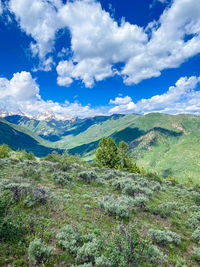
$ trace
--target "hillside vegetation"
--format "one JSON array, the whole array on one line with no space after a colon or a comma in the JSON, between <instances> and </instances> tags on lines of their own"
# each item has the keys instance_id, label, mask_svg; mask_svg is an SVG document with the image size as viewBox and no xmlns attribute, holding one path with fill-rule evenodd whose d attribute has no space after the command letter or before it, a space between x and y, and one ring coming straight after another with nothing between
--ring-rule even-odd
<instances>
[{"instance_id":1,"label":"hillside vegetation","mask_svg":"<svg viewBox=\"0 0 200 267\"><path fill-rule=\"evenodd\" d=\"M52 148L48 146L48 142L47 142L40 137L38 136L26 129L7 122L6 120L0 119L0 144L6 144L8 145L14 150L20 149L21 150L25 149L28 152L33 152L35 155L40 157L52 152L53 150Z\"/></svg>"},{"instance_id":2,"label":"hillside vegetation","mask_svg":"<svg viewBox=\"0 0 200 267\"><path fill-rule=\"evenodd\" d=\"M44 138L42 142L52 148L66 149L73 154L79 154L86 160L93 160L95 151L101 138L111 136L118 144L122 139L129 144L131 154L136 160L137 164L151 171L156 171L161 175L166 177L170 175L177 177L183 181L190 177L198 181L200 168L200 117L188 114L176 115L169 115L158 113L153 113L142 116L135 114L124 115L100 116L83 119L76 119L73 121L51 121L47 122L41 121L35 121L22 117L9 117L9 121L16 123L40 135Z\"/></svg>"},{"instance_id":3,"label":"hillside vegetation","mask_svg":"<svg viewBox=\"0 0 200 267\"><path fill-rule=\"evenodd\" d=\"M190 182L182 184L173 179L164 179L155 174L149 173L138 174L120 170L105 168L94 165L83 163L81 159L66 153L60 155L53 153L43 159L37 160L33 157L31 161L26 159L30 156L25 153L19 157L18 153L10 152L9 157L0 159L0 241L0 266L83 266L91 267L164 266L197 266L200 262L200 189L198 185Z\"/></svg>"}]
</instances>

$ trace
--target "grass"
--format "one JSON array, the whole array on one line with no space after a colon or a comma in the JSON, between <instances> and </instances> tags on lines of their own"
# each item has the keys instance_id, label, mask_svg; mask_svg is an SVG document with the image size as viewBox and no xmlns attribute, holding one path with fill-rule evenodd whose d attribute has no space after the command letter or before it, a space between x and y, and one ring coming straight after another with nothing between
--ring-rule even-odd
<instances>
[{"instance_id":1,"label":"grass","mask_svg":"<svg viewBox=\"0 0 200 267\"><path fill-rule=\"evenodd\" d=\"M130 225L134 221L141 238L148 240L148 231L150 228L162 230L169 230L175 232L181 236L181 244L177 246L172 245L159 248L166 256L166 260L160 264L154 266L196 266L196 262L191 257L191 248L198 246L191 237L193 229L187 227L186 222L193 213L191 210L191 206L195 205L193 194L197 188L189 186L175 186L167 185L164 179L161 185L162 189L158 192L154 192L152 197L149 198L148 209L145 211L133 208L128 219L119 218L106 213L99 207L99 203L105 195L112 195L115 199L123 195L122 191L113 189L112 182L118 180L122 181L128 178L128 173L110 170L105 170L97 168L93 169L97 174L99 178L104 174L108 172L113 172L113 180L104 180L100 182L85 183L77 178L81 169L71 168L67 171L73 176L73 181L64 186L55 184L52 179L52 172L57 172L56 163L48 162L45 166L42 161L26 161L22 162L18 161L14 162L8 159L1 160L0 184L0 189L2 189L1 182L5 179L12 183L14 182L18 184L25 183L31 184L34 187L39 187L46 186L50 191L53 196L53 200L43 205L39 204L30 207L26 206L24 196L15 204L8 214L13 217L13 223L16 223L15 216L18 214L23 223L25 230L20 239L6 241L1 240L0 245L0 265L5 266L30 266L29 258L27 254L29 243L36 238L40 238L42 242L54 248L53 254L48 262L44 263L44 266L71 266L76 263L74 256L67 251L63 251L58 245L56 235L60 228L68 224L73 226L77 226L82 234L91 233L101 233L99 239L105 240L105 249L107 242L113 241L113 235L118 224ZM161 218L160 215L155 215L150 211L154 207L158 207L162 204L172 202L177 202L177 208L172 213L172 215L166 218ZM21 177L22 169L29 165L40 171L41 175L40 180L36 180L31 177ZM153 266L148 260L148 258L142 266ZM46 166L54 166L54 171ZM150 187L153 181L147 180ZM91 167L84 167L86 171L91 169ZM185 207L185 212L181 211L183 206ZM133 181L139 179L132 177Z\"/></svg>"}]
</instances>

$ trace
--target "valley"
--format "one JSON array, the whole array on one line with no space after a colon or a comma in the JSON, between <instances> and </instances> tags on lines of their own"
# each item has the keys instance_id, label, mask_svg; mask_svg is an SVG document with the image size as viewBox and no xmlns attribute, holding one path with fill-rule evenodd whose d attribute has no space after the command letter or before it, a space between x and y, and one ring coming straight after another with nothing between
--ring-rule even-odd
<instances>
[{"instance_id":1,"label":"valley","mask_svg":"<svg viewBox=\"0 0 200 267\"><path fill-rule=\"evenodd\" d=\"M89 118L77 118L69 120L56 120L55 116L48 118L42 120L38 120L24 116L16 115L5 116L4 119L12 124L13 127L20 127L21 131L27 132L33 136L39 145L45 146L47 152L53 149L58 151L67 150L73 154L78 154L87 161L94 160L94 152L101 138L111 136L118 144L122 139L129 144L129 151L138 165L150 171L156 171L161 175L165 177L170 176L174 176L183 181L190 177L197 180L199 179L200 165L200 157L199 153L200 147L200 116L186 114L174 115L170 115L158 113L152 113L143 116L135 114L123 115L118 114L109 116L97 116ZM1 143L8 142L2 138ZM26 144L20 148L26 149ZM43 151L41 155L46 154ZM40 156L40 152L36 155Z\"/></svg>"}]
</instances>

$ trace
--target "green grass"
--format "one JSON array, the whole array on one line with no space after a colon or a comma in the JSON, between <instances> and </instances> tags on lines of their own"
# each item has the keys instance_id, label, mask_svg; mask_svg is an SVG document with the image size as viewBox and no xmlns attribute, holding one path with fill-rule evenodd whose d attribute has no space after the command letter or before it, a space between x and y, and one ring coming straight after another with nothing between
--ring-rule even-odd
<instances>
[{"instance_id":1,"label":"green grass","mask_svg":"<svg viewBox=\"0 0 200 267\"><path fill-rule=\"evenodd\" d=\"M95 182L87 183L78 179L78 174L81 170L72 168L68 171L73 175L73 181L64 186L56 185L51 178L52 173L58 171L56 164L49 164L54 167L54 171L47 166L43 165L42 161L32 162L28 161L20 162L16 162L6 159L1 162L0 183L4 178L11 182L30 184L37 187L46 186L54 196L52 200L45 204L38 204L30 208L26 206L23 197L14 206L8 215L12 215L14 224L16 216L20 216L26 229L20 239L6 242L1 240L0 245L0 265L5 266L30 266L27 251L30 242L36 238L40 238L42 242L54 248L53 257L43 266L72 266L75 262L75 258L67 251L62 250L58 245L56 234L60 228L67 224L74 225L78 227L81 233L85 233L102 232L99 238L103 238L104 242L112 241L113 234L118 224L132 224L133 220L136 224L136 227L142 238L148 239L147 233L150 228L162 230L169 230L175 232L181 236L181 244L178 246L172 245L159 248L166 256L166 262L160 265L155 266L181 266L181 264L188 266L196 266L196 262L191 259L191 247L197 247L197 245L191 237L193 229L189 228L185 224L188 218L192 215L191 206L195 205L194 198L192 193L194 189L183 186L182 190L179 186L168 186L163 182L161 191L153 193L153 196L149 198L148 208L145 212L139 209L133 209L128 219L122 219L111 216L100 209L99 202L104 196L111 195L116 198L123 195L122 190L115 190L110 181L106 180L99 184ZM177 208L173 211L172 215L164 219L158 215L154 215L151 211L152 208L168 202L177 202ZM36 170L40 170L41 177L38 181L31 177L21 177L22 170L29 165ZM100 177L109 171L113 172L114 176L113 181L127 179L127 173L119 172L116 174L111 170L104 170L96 168L97 175ZM143 266L153 266L147 262ZM185 207L185 212L180 208ZM148 184L152 183L148 180ZM86 168L87 171L91 170Z\"/></svg>"}]
</instances>

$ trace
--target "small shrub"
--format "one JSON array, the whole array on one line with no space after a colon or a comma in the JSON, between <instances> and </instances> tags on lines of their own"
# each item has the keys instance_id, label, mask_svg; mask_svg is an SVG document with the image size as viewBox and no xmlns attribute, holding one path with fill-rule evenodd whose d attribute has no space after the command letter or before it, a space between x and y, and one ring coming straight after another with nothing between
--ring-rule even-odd
<instances>
[{"instance_id":1,"label":"small shrub","mask_svg":"<svg viewBox=\"0 0 200 267\"><path fill-rule=\"evenodd\" d=\"M200 227L199 227L193 232L192 237L193 239L199 243L200 243Z\"/></svg>"},{"instance_id":2,"label":"small shrub","mask_svg":"<svg viewBox=\"0 0 200 267\"><path fill-rule=\"evenodd\" d=\"M101 245L99 241L96 240L96 238L92 239L94 240L85 243L79 248L77 252L76 261L79 263L85 263L90 262L94 263L95 262L95 258L100 256Z\"/></svg>"},{"instance_id":3,"label":"small shrub","mask_svg":"<svg viewBox=\"0 0 200 267\"><path fill-rule=\"evenodd\" d=\"M160 207L155 207L152 209L152 213L156 215L158 215L162 218L166 218L171 216L174 210L177 206L178 204L175 202L169 202L167 203L161 204Z\"/></svg>"},{"instance_id":4,"label":"small shrub","mask_svg":"<svg viewBox=\"0 0 200 267\"><path fill-rule=\"evenodd\" d=\"M144 187L149 185L148 182L143 179L139 179L135 181L128 179L123 179L125 180L121 180L113 182L113 185L117 190L122 189L122 192L125 194L133 197L139 194L141 194L149 196L149 197L152 196L153 192L152 190L147 187Z\"/></svg>"},{"instance_id":5,"label":"small shrub","mask_svg":"<svg viewBox=\"0 0 200 267\"><path fill-rule=\"evenodd\" d=\"M200 206L200 196L199 192L196 192L196 194L193 194L193 199L196 205Z\"/></svg>"},{"instance_id":6,"label":"small shrub","mask_svg":"<svg viewBox=\"0 0 200 267\"><path fill-rule=\"evenodd\" d=\"M82 172L81 172L78 174L78 178L88 183L94 182L98 177L96 173L97 172L91 171L84 171Z\"/></svg>"},{"instance_id":7,"label":"small shrub","mask_svg":"<svg viewBox=\"0 0 200 267\"><path fill-rule=\"evenodd\" d=\"M115 199L111 197L107 196L108 197L104 197L104 198L99 204L100 208L104 210L105 210L105 212L109 214L114 216L118 216L122 218L127 217L129 217L130 211L130 206L134 205L133 204L133 200L131 198L127 197L123 197L116 199Z\"/></svg>"},{"instance_id":8,"label":"small shrub","mask_svg":"<svg viewBox=\"0 0 200 267\"><path fill-rule=\"evenodd\" d=\"M188 220L186 221L186 225L191 228L196 228L200 220L200 212L195 212L197 213L192 214Z\"/></svg>"},{"instance_id":9,"label":"small shrub","mask_svg":"<svg viewBox=\"0 0 200 267\"><path fill-rule=\"evenodd\" d=\"M80 245L81 239L80 233L76 229L69 225L67 225L60 229L57 235L58 243L61 247L67 250L72 253L76 253Z\"/></svg>"},{"instance_id":10,"label":"small shrub","mask_svg":"<svg viewBox=\"0 0 200 267\"><path fill-rule=\"evenodd\" d=\"M31 152L29 152L29 153L24 150L19 152L18 151L17 158L21 161L28 160L35 161L36 160L35 155Z\"/></svg>"},{"instance_id":11,"label":"small shrub","mask_svg":"<svg viewBox=\"0 0 200 267\"><path fill-rule=\"evenodd\" d=\"M22 239L25 229L22 222L20 215L18 217L16 214L12 214L13 208L15 208L15 203L13 200L11 192L7 190L0 190L0 240L3 241L10 241Z\"/></svg>"},{"instance_id":12,"label":"small shrub","mask_svg":"<svg viewBox=\"0 0 200 267\"><path fill-rule=\"evenodd\" d=\"M49 247L43 244L40 239L36 239L29 243L28 253L30 261L34 263L35 264L39 264L44 262L47 261L50 256L51 256L53 248L51 247Z\"/></svg>"},{"instance_id":13,"label":"small shrub","mask_svg":"<svg viewBox=\"0 0 200 267\"><path fill-rule=\"evenodd\" d=\"M66 162L59 162L57 166L57 167L60 171L64 171L65 172L70 170L71 169L71 165L70 162L64 161Z\"/></svg>"},{"instance_id":14,"label":"small shrub","mask_svg":"<svg viewBox=\"0 0 200 267\"><path fill-rule=\"evenodd\" d=\"M38 204L46 204L52 197L52 195L50 193L48 188L46 187L36 187L32 189L31 193L28 194L24 202L27 207L32 207Z\"/></svg>"},{"instance_id":15,"label":"small shrub","mask_svg":"<svg viewBox=\"0 0 200 267\"><path fill-rule=\"evenodd\" d=\"M59 172L55 172L54 174L53 172L52 179L55 183L63 186L67 184L72 181L73 178L71 174L67 173Z\"/></svg>"},{"instance_id":16,"label":"small shrub","mask_svg":"<svg viewBox=\"0 0 200 267\"><path fill-rule=\"evenodd\" d=\"M166 181L166 185L171 186L176 186L178 183L178 181L176 180L177 179L171 176L169 176L164 180Z\"/></svg>"},{"instance_id":17,"label":"small shrub","mask_svg":"<svg viewBox=\"0 0 200 267\"><path fill-rule=\"evenodd\" d=\"M96 257L95 260L95 266L100 267L112 267L111 262L106 258L108 257L102 256L98 257Z\"/></svg>"},{"instance_id":18,"label":"small shrub","mask_svg":"<svg viewBox=\"0 0 200 267\"><path fill-rule=\"evenodd\" d=\"M143 264L145 260L147 245L146 247L146 242L141 239L137 231L136 230L134 225L128 226L120 225L112 238L112 240L110 244L109 242L106 248L106 253L107 257L111 264L111 266L124 266L122 267L131 266L143 266Z\"/></svg>"},{"instance_id":19,"label":"small shrub","mask_svg":"<svg viewBox=\"0 0 200 267\"><path fill-rule=\"evenodd\" d=\"M154 265L161 266L166 257L164 255L157 247L158 246L152 245L148 247L147 252L147 258L150 263Z\"/></svg>"},{"instance_id":20,"label":"small shrub","mask_svg":"<svg viewBox=\"0 0 200 267\"><path fill-rule=\"evenodd\" d=\"M140 209L144 211L148 209L147 208L148 198L147 198L143 196L139 196L135 197L133 201L134 205L135 206Z\"/></svg>"},{"instance_id":21,"label":"small shrub","mask_svg":"<svg viewBox=\"0 0 200 267\"><path fill-rule=\"evenodd\" d=\"M41 173L40 169L36 170L34 168L30 167L26 168L25 167L22 171L22 177L26 178L30 178L35 180L38 181L41 179Z\"/></svg>"},{"instance_id":22,"label":"small shrub","mask_svg":"<svg viewBox=\"0 0 200 267\"><path fill-rule=\"evenodd\" d=\"M158 183L157 183L152 186L152 190L155 192L159 192L162 188L160 184Z\"/></svg>"},{"instance_id":23,"label":"small shrub","mask_svg":"<svg viewBox=\"0 0 200 267\"><path fill-rule=\"evenodd\" d=\"M200 248L194 248L192 257L195 259L193 260L196 260L199 264L200 262Z\"/></svg>"},{"instance_id":24,"label":"small shrub","mask_svg":"<svg viewBox=\"0 0 200 267\"><path fill-rule=\"evenodd\" d=\"M190 207L190 210L193 212L200 212L200 206L194 205Z\"/></svg>"},{"instance_id":25,"label":"small shrub","mask_svg":"<svg viewBox=\"0 0 200 267\"><path fill-rule=\"evenodd\" d=\"M28 200L34 201L35 205L36 203L41 204L46 204L52 197L52 195L50 193L49 188L45 187L33 187L32 185L24 183L20 184L16 183L7 183L2 186L3 190L7 190L11 192L12 193L12 197L15 202L17 202L24 199L25 205Z\"/></svg>"},{"instance_id":26,"label":"small shrub","mask_svg":"<svg viewBox=\"0 0 200 267\"><path fill-rule=\"evenodd\" d=\"M126 184L123 190L123 193L129 195L129 196L133 196L133 197L138 194L141 193L142 193L143 190L142 189L139 185L133 184L129 183L131 184Z\"/></svg>"},{"instance_id":27,"label":"small shrub","mask_svg":"<svg viewBox=\"0 0 200 267\"><path fill-rule=\"evenodd\" d=\"M71 163L71 168L79 170L82 169L82 170L86 168L84 166L77 163L73 163L72 165Z\"/></svg>"},{"instance_id":28,"label":"small shrub","mask_svg":"<svg viewBox=\"0 0 200 267\"><path fill-rule=\"evenodd\" d=\"M149 237L156 243L160 245L165 246L171 243L174 243L175 245L179 245L181 241L181 240L180 236L173 232L169 231L165 231L150 229L148 233Z\"/></svg>"},{"instance_id":29,"label":"small shrub","mask_svg":"<svg viewBox=\"0 0 200 267\"><path fill-rule=\"evenodd\" d=\"M45 157L44 158L45 162L46 161L54 162L55 163L60 161L60 155L56 152L58 151L54 151L50 154L49 154Z\"/></svg>"}]
</instances>

